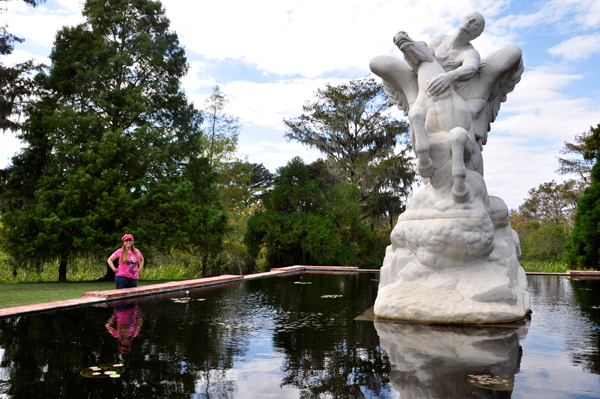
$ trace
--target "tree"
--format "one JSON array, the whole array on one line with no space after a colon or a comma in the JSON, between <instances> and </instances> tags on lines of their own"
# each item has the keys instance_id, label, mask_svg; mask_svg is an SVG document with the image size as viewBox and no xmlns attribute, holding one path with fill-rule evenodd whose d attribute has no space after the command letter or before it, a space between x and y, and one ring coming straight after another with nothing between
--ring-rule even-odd
<instances>
[{"instance_id":1,"label":"tree","mask_svg":"<svg viewBox=\"0 0 600 399\"><path fill-rule=\"evenodd\" d=\"M596 129L592 128L587 132L575 135L574 142L564 142L564 148L559 152L564 155L572 155L576 158L558 158L560 166L557 172L562 175L575 174L579 176L579 180L582 184L582 192L591 182L591 171L599 149L600 145L591 143L594 139L594 132L600 127L600 123Z\"/></svg>"},{"instance_id":2,"label":"tree","mask_svg":"<svg viewBox=\"0 0 600 399\"><path fill-rule=\"evenodd\" d=\"M572 233L565 248L566 250L565 259L569 265L578 269L593 268L591 269L600 270L600 164L599 160L600 138L600 124L597 127L590 130L590 135L586 140L586 145L585 150L587 154L593 154L595 157L595 163L592 169L591 176L591 185L585 189L584 195L579 200Z\"/></svg>"},{"instance_id":3,"label":"tree","mask_svg":"<svg viewBox=\"0 0 600 399\"><path fill-rule=\"evenodd\" d=\"M341 182L328 169L324 161L320 160L306 166L300 158L294 158L286 166L279 169L273 188L263 195L263 210L255 213L248 221L248 226L244 240L251 255L256 258L263 247L266 249L268 262L271 267L298 264L329 265L358 265L364 267L376 267L380 265L383 257L386 237L382 240L360 217L357 186L346 182Z\"/></svg>"},{"instance_id":4,"label":"tree","mask_svg":"<svg viewBox=\"0 0 600 399\"><path fill-rule=\"evenodd\" d=\"M239 119L230 115L225 112L228 100L217 84L213 89L213 91L209 98L205 100L204 116L205 118L205 136L203 137L204 153L209 160L210 166L217 169L221 168L225 164L235 160L235 153L237 149L240 126Z\"/></svg>"},{"instance_id":5,"label":"tree","mask_svg":"<svg viewBox=\"0 0 600 399\"><path fill-rule=\"evenodd\" d=\"M408 124L394 119L387 111L391 106L382 86L372 78L352 79L349 83L336 86L326 83L326 88L317 90L313 102L308 101L303 107L304 112L300 117L283 121L289 130L284 135L289 140L296 140L327 155L327 162L332 171L342 179L358 186L360 191L359 201L362 205L362 213L364 217L370 217L373 224L380 216L392 221L401 211L416 175L406 152L409 148L408 143Z\"/></svg>"},{"instance_id":6,"label":"tree","mask_svg":"<svg viewBox=\"0 0 600 399\"><path fill-rule=\"evenodd\" d=\"M87 0L82 11L87 22L74 27L66 27L58 32L51 56L52 65L48 73L36 76L38 98L25 109L28 118L20 138L29 145L23 153L13 158L10 177L4 186L2 197L2 233L6 251L28 263L60 259L59 280L65 281L68 262L78 255L107 255L124 232L134 233L137 242L147 249L220 252L227 219L215 183L216 176L207 159L201 156L201 115L188 101L179 84L188 68L184 52L175 33L169 31L169 22L159 1L148 0Z\"/></svg>"},{"instance_id":7,"label":"tree","mask_svg":"<svg viewBox=\"0 0 600 399\"><path fill-rule=\"evenodd\" d=\"M572 221L578 199L575 182L571 179L562 183L557 183L554 181L543 183L537 188L533 188L528 191L529 196L519 208L517 212L520 219L524 222L537 222L542 224L565 225L572 229Z\"/></svg>"}]
</instances>

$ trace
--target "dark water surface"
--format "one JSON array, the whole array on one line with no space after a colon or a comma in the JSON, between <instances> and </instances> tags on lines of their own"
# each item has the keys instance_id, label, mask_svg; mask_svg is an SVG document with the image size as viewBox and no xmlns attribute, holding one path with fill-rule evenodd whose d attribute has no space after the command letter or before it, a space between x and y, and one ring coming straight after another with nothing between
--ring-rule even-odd
<instances>
[{"instance_id":1,"label":"dark water surface","mask_svg":"<svg viewBox=\"0 0 600 399\"><path fill-rule=\"evenodd\" d=\"M525 322L502 326L458 327L373 322L355 319L372 306L377 295L378 274L362 273L351 275L309 274L256 280L230 286L192 290L189 303L174 302L169 296L104 307L90 307L0 320L0 398L404 398L600 398L600 280L571 281L563 277L528 276L534 314ZM90 366L110 366L123 363L121 377L87 378L80 373L91 375ZM184 292L171 297L186 296Z\"/></svg>"}]
</instances>

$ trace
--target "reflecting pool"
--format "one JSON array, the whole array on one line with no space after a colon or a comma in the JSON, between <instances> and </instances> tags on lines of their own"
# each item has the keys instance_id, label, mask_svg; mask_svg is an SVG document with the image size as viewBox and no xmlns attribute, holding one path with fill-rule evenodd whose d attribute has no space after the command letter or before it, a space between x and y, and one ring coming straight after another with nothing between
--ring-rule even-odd
<instances>
[{"instance_id":1,"label":"reflecting pool","mask_svg":"<svg viewBox=\"0 0 600 399\"><path fill-rule=\"evenodd\" d=\"M334 274L307 274L253 280L238 284L196 290L101 307L89 307L28 316L0 319L0 398L406 398L600 398L600 280L570 280L564 277L528 276L533 312L529 320L514 324L471 327L374 322L368 313L377 295L378 273Z\"/></svg>"}]
</instances>

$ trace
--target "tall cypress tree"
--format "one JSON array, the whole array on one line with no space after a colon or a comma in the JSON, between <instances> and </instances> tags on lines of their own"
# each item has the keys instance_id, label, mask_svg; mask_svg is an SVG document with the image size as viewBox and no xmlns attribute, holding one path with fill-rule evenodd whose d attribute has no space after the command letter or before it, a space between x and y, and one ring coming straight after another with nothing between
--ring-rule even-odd
<instances>
[{"instance_id":1,"label":"tall cypress tree","mask_svg":"<svg viewBox=\"0 0 600 399\"><path fill-rule=\"evenodd\" d=\"M138 243L160 249L205 250L220 251L226 221L226 216L214 184L214 175L206 159L201 157L201 115L188 101L180 86L180 79L187 73L188 65L176 34L169 30L169 21L160 2L151 0L86 0L83 11L85 23L58 31L51 57L52 64L48 73L36 76L40 97L25 110L28 120L20 137L29 146L13 160L10 179L5 183L2 206L3 237L6 249L18 259L28 262L39 262L60 258L59 282L65 280L68 261L81 254L105 254L119 244L118 238L125 232L133 233Z\"/></svg>"}]
</instances>

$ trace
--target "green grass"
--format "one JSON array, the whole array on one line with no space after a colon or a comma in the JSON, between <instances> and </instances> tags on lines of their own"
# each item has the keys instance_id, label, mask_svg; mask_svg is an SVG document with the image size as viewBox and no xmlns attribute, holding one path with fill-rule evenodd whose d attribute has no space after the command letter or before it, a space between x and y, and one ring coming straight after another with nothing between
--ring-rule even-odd
<instances>
[{"instance_id":1,"label":"green grass","mask_svg":"<svg viewBox=\"0 0 600 399\"><path fill-rule=\"evenodd\" d=\"M105 261L88 259L78 259L67 268L67 282L57 282L58 274L58 262L47 264L38 273L34 270L17 269L17 275L13 277L13 269L9 258L0 252L0 308L20 306L64 300L82 298L82 292L110 290L115 289L115 282L100 282L96 281L105 275L106 268ZM166 265L145 267L140 275L139 286L162 283L167 281L197 279L201 277L201 272L199 267L190 266L186 267L177 262L172 262Z\"/></svg>"},{"instance_id":2,"label":"green grass","mask_svg":"<svg viewBox=\"0 0 600 399\"><path fill-rule=\"evenodd\" d=\"M115 289L115 282L27 282L26 282L24 283L8 283L0 284L0 308L20 306L64 300L81 298L83 292L94 291L102 291ZM167 280L140 280L138 285L140 286L163 283Z\"/></svg>"},{"instance_id":3,"label":"green grass","mask_svg":"<svg viewBox=\"0 0 600 399\"><path fill-rule=\"evenodd\" d=\"M17 275L13 277L13 268L10 259L5 255L0 252L0 283L22 283L45 282L56 282L58 277L58 262L54 262L46 264L42 267L39 273L34 269L25 270L23 269L17 269ZM140 280L185 280L201 278L201 269L199 264L185 266L174 257L163 265L157 265L151 264L144 268L140 274ZM67 267L67 281L74 282L89 282L100 279L105 275L106 269L106 260L88 259L78 259Z\"/></svg>"},{"instance_id":4,"label":"green grass","mask_svg":"<svg viewBox=\"0 0 600 399\"><path fill-rule=\"evenodd\" d=\"M570 270L569 266L566 263L553 261L521 261L520 264L524 268L526 272L561 273L566 273L567 270Z\"/></svg>"}]
</instances>

